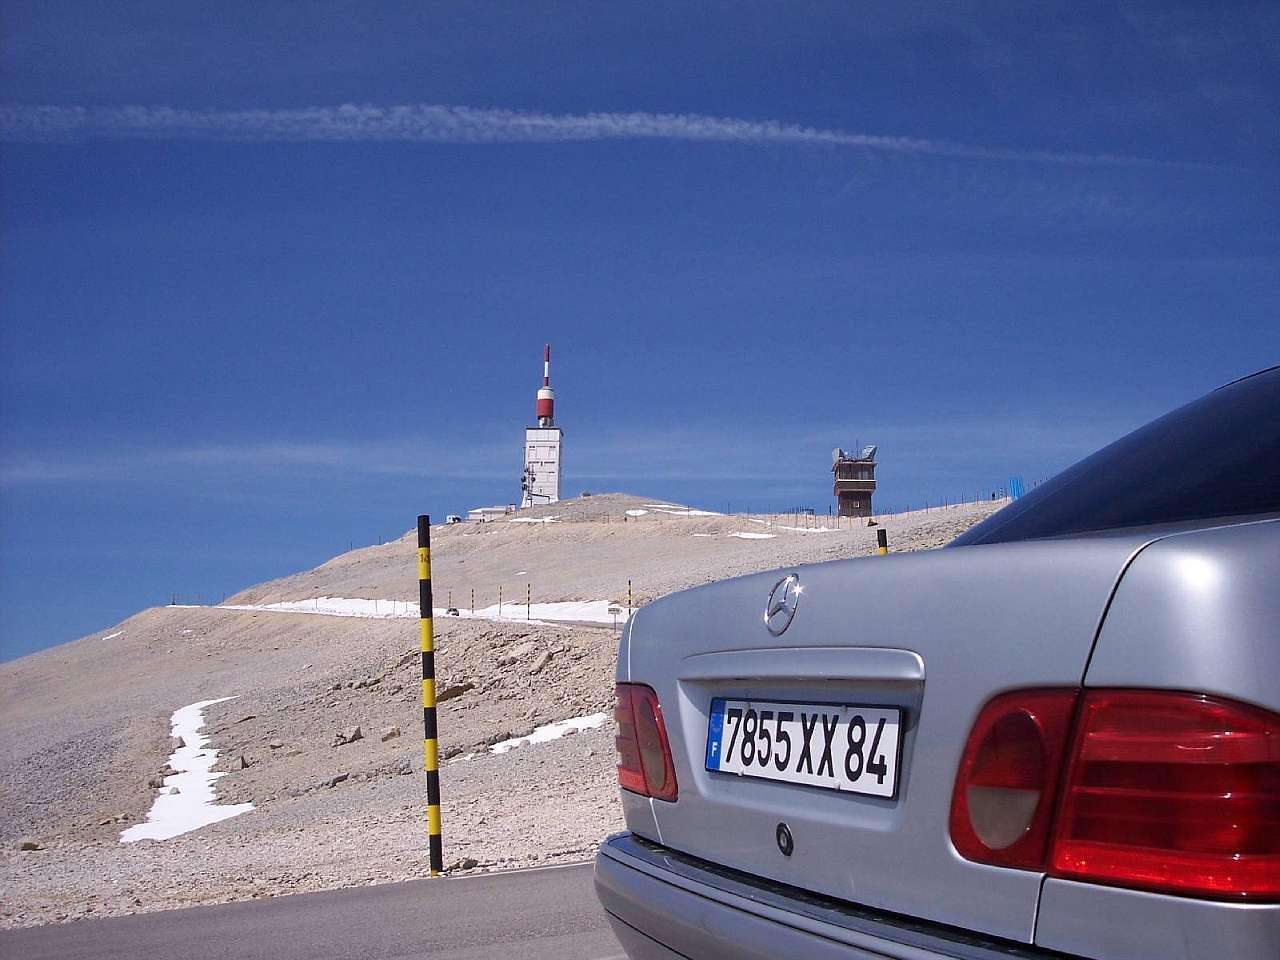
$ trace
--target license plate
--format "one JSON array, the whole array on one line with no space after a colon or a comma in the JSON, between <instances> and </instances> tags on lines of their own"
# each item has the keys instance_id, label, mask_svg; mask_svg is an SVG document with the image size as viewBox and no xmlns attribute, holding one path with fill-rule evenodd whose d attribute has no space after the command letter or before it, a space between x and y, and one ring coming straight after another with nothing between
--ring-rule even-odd
<instances>
[{"instance_id":1,"label":"license plate","mask_svg":"<svg viewBox=\"0 0 1280 960\"><path fill-rule=\"evenodd\" d=\"M896 797L901 737L901 709L859 705L820 705L715 698L711 703L705 765L708 771L762 778L888 798Z\"/></svg>"}]
</instances>

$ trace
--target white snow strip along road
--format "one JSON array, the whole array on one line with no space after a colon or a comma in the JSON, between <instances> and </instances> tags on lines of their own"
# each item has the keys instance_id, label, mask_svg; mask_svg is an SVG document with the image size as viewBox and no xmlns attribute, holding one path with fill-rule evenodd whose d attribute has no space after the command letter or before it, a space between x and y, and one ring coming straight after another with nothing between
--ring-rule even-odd
<instances>
[{"instance_id":1,"label":"white snow strip along road","mask_svg":"<svg viewBox=\"0 0 1280 960\"><path fill-rule=\"evenodd\" d=\"M406 600L349 598L323 596L303 600L283 601L265 604L222 604L217 609L269 612L297 613L366 618L373 619L419 618L419 608L418 603ZM437 615L444 615L443 608L432 611Z\"/></svg>"},{"instance_id":2,"label":"white snow strip along road","mask_svg":"<svg viewBox=\"0 0 1280 960\"><path fill-rule=\"evenodd\" d=\"M236 698L224 697L194 703L176 710L171 717L172 736L181 738L184 745L176 749L169 759L169 764L178 772L165 778L145 822L130 827L121 833L120 842L127 843L145 839L166 840L230 818L253 809L253 803L217 805L214 782L225 774L211 772L219 751L208 748L209 738L199 734L205 723L203 712L206 707Z\"/></svg>"},{"instance_id":3,"label":"white snow strip along road","mask_svg":"<svg viewBox=\"0 0 1280 960\"><path fill-rule=\"evenodd\" d=\"M618 606L608 600L536 602L529 606L516 602L497 604L471 610L464 607L457 608L459 618L499 621L544 623L550 621L558 621L612 624L615 616L609 609L618 609L617 623L625 623L629 615L626 606ZM379 619L418 619L419 607L416 602L404 600L325 597L265 604L221 604L217 609L311 614ZM446 608L433 608L433 616L446 617Z\"/></svg>"},{"instance_id":4,"label":"white snow strip along road","mask_svg":"<svg viewBox=\"0 0 1280 960\"><path fill-rule=\"evenodd\" d=\"M790 526L779 524L769 521L753 518L747 518L749 522L765 525L772 529L779 529L793 532L810 533L814 533L835 532L836 528L832 528L823 526L819 527L806 527Z\"/></svg>"},{"instance_id":5,"label":"white snow strip along road","mask_svg":"<svg viewBox=\"0 0 1280 960\"><path fill-rule=\"evenodd\" d=\"M677 516L696 516L701 517L724 516L722 513L667 504L644 504L645 507L656 512Z\"/></svg>"},{"instance_id":6,"label":"white snow strip along road","mask_svg":"<svg viewBox=\"0 0 1280 960\"><path fill-rule=\"evenodd\" d=\"M598 728L609 720L609 714L602 712L593 714L570 718L537 727L526 736L508 739L494 744L490 747L490 753L503 754L515 748L529 744L544 743L559 739L571 730L577 731Z\"/></svg>"}]
</instances>

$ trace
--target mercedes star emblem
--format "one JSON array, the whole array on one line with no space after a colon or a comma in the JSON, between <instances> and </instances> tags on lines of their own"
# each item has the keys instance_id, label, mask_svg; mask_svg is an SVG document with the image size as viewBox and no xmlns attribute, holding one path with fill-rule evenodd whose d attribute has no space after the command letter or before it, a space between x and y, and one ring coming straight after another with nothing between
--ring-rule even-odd
<instances>
[{"instance_id":1,"label":"mercedes star emblem","mask_svg":"<svg viewBox=\"0 0 1280 960\"><path fill-rule=\"evenodd\" d=\"M764 617L766 627L772 635L779 636L789 627L797 610L802 590L797 574L792 573L778 580L770 591Z\"/></svg>"}]
</instances>

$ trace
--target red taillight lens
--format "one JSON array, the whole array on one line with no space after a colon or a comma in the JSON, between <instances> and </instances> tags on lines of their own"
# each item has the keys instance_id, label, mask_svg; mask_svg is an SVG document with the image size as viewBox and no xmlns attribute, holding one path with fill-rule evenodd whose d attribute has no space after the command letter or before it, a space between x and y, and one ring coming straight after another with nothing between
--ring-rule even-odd
<instances>
[{"instance_id":1,"label":"red taillight lens","mask_svg":"<svg viewBox=\"0 0 1280 960\"><path fill-rule=\"evenodd\" d=\"M618 755L617 774L620 786L630 791L644 795L648 793L640 757L639 745L636 732L632 699L632 685L619 683L616 689L615 719L618 726L615 742Z\"/></svg>"},{"instance_id":2,"label":"red taillight lens","mask_svg":"<svg viewBox=\"0 0 1280 960\"><path fill-rule=\"evenodd\" d=\"M657 694L650 687L640 684L618 683L615 712L618 728L616 743L619 760L617 767L619 784L625 789L642 795L673 802L677 799L678 791L673 761Z\"/></svg>"},{"instance_id":3,"label":"red taillight lens","mask_svg":"<svg viewBox=\"0 0 1280 960\"><path fill-rule=\"evenodd\" d=\"M1280 900L1280 715L1252 706L1192 693L1139 690L1028 690L1001 695L983 707L966 744L951 806L950 833L957 850L968 859L996 865L1048 871L1057 877L1192 896L1253 902ZM1064 748L1069 732L1073 740L1069 758ZM1066 770L1057 804L1059 771Z\"/></svg>"},{"instance_id":4,"label":"red taillight lens","mask_svg":"<svg viewBox=\"0 0 1280 960\"><path fill-rule=\"evenodd\" d=\"M986 704L972 727L957 776L950 814L950 834L957 851L969 860L1003 866L1042 870L1059 776L1063 766L1077 690L1023 690L999 696Z\"/></svg>"},{"instance_id":5,"label":"red taillight lens","mask_svg":"<svg viewBox=\"0 0 1280 960\"><path fill-rule=\"evenodd\" d=\"M1082 699L1070 770L1055 831L1051 867L1054 876L1206 897L1247 900L1280 899L1280 717L1259 708L1188 693L1130 690L1088 691Z\"/></svg>"}]
</instances>

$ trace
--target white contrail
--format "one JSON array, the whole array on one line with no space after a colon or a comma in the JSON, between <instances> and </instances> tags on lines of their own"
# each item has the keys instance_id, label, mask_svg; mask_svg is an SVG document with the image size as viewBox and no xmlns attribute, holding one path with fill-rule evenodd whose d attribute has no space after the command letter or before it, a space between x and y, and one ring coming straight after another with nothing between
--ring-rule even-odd
<instances>
[{"instance_id":1,"label":"white contrail","mask_svg":"<svg viewBox=\"0 0 1280 960\"><path fill-rule=\"evenodd\" d=\"M1113 155L998 148L911 137L871 135L782 123L688 114L620 113L558 114L426 104L382 106L349 104L291 109L193 110L156 106L91 107L0 105L0 139L11 142L59 142L105 139L206 140L241 142L373 141L476 144L575 142L650 139L761 144L769 143L823 145L910 154L989 160L1028 160L1057 163L1104 165L1170 165L1165 161Z\"/></svg>"}]
</instances>

